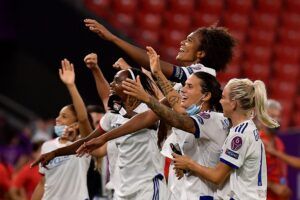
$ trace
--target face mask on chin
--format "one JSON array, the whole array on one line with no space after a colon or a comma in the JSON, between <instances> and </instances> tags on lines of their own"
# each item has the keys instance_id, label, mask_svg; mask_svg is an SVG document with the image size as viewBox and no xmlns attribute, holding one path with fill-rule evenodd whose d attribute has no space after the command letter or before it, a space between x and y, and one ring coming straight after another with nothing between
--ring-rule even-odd
<instances>
[{"instance_id":1,"label":"face mask on chin","mask_svg":"<svg viewBox=\"0 0 300 200\"><path fill-rule=\"evenodd\" d=\"M202 106L204 102L203 102L199 105L193 104L186 109L186 113L190 116L198 114L201 110ZM205 96L206 95L202 95L199 101L201 101Z\"/></svg>"},{"instance_id":2,"label":"face mask on chin","mask_svg":"<svg viewBox=\"0 0 300 200\"><path fill-rule=\"evenodd\" d=\"M54 130L55 134L59 137L61 137L67 127L66 125L56 125L55 127L54 125Z\"/></svg>"}]
</instances>

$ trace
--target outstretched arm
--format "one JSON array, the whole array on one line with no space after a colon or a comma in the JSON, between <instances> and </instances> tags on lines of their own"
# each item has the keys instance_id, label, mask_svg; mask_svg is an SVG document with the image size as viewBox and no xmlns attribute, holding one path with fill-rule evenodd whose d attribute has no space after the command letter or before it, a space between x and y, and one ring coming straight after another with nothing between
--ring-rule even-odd
<instances>
[{"instance_id":1,"label":"outstretched arm","mask_svg":"<svg viewBox=\"0 0 300 200\"><path fill-rule=\"evenodd\" d=\"M162 91L164 95L167 99L170 105L176 112L181 113L186 113L185 109L180 106L181 97L175 89L174 91L174 89L169 81L163 73L160 66L160 57L152 47L146 47L148 56L150 61L151 71L153 75L156 79L156 83L158 84Z\"/></svg>"},{"instance_id":2,"label":"outstretched arm","mask_svg":"<svg viewBox=\"0 0 300 200\"><path fill-rule=\"evenodd\" d=\"M84 63L85 62L87 67L91 70L95 80L98 94L102 101L104 106L105 110L108 111L108 106L109 92L110 88L109 84L105 78L101 70L98 65L97 56L98 55L94 53L90 53L92 54L88 54L84 59Z\"/></svg>"},{"instance_id":3,"label":"outstretched arm","mask_svg":"<svg viewBox=\"0 0 300 200\"><path fill-rule=\"evenodd\" d=\"M109 41L114 43L115 44L123 50L136 62L140 65L144 67L145 69L150 70L150 66L148 57L146 53L146 51L123 40L114 35L98 22L96 20L90 19L86 19L84 20L85 26L86 26L92 31L97 34L102 38ZM165 77L169 77L172 75L173 71L173 65L167 62L161 61L160 62L163 73L167 76Z\"/></svg>"},{"instance_id":4,"label":"outstretched arm","mask_svg":"<svg viewBox=\"0 0 300 200\"><path fill-rule=\"evenodd\" d=\"M140 81L139 77L137 77L137 81L132 80L127 78L125 82L124 80L122 85L125 90L124 93L133 96L138 99L146 103L148 106L150 108L162 119L171 126L185 131L194 134L196 130L196 128L193 119L189 117L189 116L185 114L181 114L174 111L170 108L164 105L159 102L154 98L148 95L143 88Z\"/></svg>"},{"instance_id":5,"label":"outstretched arm","mask_svg":"<svg viewBox=\"0 0 300 200\"><path fill-rule=\"evenodd\" d=\"M77 154L81 155L92 152L96 149L100 147L110 140L126 135L151 126L158 120L158 117L150 110L145 112L138 114L131 118L131 119L121 126L114 129L90 141L85 143L77 150Z\"/></svg>"},{"instance_id":6,"label":"outstretched arm","mask_svg":"<svg viewBox=\"0 0 300 200\"><path fill-rule=\"evenodd\" d=\"M61 61L61 67L59 70L59 74L60 78L62 81L66 86L69 92L72 99L73 104L76 111L77 117L79 123L79 127L80 135L83 137L87 136L91 131L92 133L92 128L90 123L88 119L88 116L86 108L82 98L81 97L79 93L75 84L75 73L73 64L71 63L66 59L65 59Z\"/></svg>"},{"instance_id":7,"label":"outstretched arm","mask_svg":"<svg viewBox=\"0 0 300 200\"><path fill-rule=\"evenodd\" d=\"M82 139L80 139L70 145L60 148L57 149L53 151L43 154L36 160L31 164L31 168L32 167L40 163L44 167L54 158L59 156L76 154L76 151L83 143L88 141L99 136L105 132L99 128L97 128L90 134L86 137Z\"/></svg>"},{"instance_id":8,"label":"outstretched arm","mask_svg":"<svg viewBox=\"0 0 300 200\"><path fill-rule=\"evenodd\" d=\"M175 169L189 170L190 171L196 176L203 178L217 185L219 185L223 183L227 178L230 175L231 169L229 166L221 162L217 164L215 168L203 167L205 166L200 165L187 156L181 156L174 153L173 153Z\"/></svg>"},{"instance_id":9,"label":"outstretched arm","mask_svg":"<svg viewBox=\"0 0 300 200\"><path fill-rule=\"evenodd\" d=\"M270 145L266 145L265 148L266 146L266 151L271 154L277 157L289 165L295 168L296 168L300 169L300 158L286 154L286 153L278 151L275 149Z\"/></svg>"}]
</instances>

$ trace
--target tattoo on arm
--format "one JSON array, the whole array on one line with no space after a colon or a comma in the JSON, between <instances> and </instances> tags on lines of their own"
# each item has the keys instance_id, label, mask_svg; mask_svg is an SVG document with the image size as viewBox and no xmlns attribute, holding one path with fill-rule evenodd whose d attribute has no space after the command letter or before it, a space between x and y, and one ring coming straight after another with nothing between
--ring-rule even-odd
<instances>
[{"instance_id":1,"label":"tattoo on arm","mask_svg":"<svg viewBox=\"0 0 300 200\"><path fill-rule=\"evenodd\" d=\"M155 73L154 75L156 79L157 84L158 84L161 89L163 93L166 97L171 106L172 107L174 107L177 103L177 106L180 102L181 98L179 94L173 88L170 82L165 78L163 74Z\"/></svg>"},{"instance_id":2,"label":"tattoo on arm","mask_svg":"<svg viewBox=\"0 0 300 200\"><path fill-rule=\"evenodd\" d=\"M147 104L156 114L164 120L171 126L188 132L193 133L195 128L194 127L194 123L192 119L187 115L180 114L174 111L170 108L164 105L159 103L155 98L151 97L150 96L150 100Z\"/></svg>"}]
</instances>

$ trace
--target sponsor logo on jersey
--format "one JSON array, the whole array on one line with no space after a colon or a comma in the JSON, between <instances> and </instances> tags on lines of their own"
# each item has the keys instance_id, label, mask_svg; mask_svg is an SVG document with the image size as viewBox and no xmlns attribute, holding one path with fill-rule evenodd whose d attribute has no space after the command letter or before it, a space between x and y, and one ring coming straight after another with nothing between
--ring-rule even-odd
<instances>
[{"instance_id":1,"label":"sponsor logo on jersey","mask_svg":"<svg viewBox=\"0 0 300 200\"><path fill-rule=\"evenodd\" d=\"M231 149L234 151L236 151L240 149L242 145L242 138L239 136L237 136L233 138L231 142Z\"/></svg>"},{"instance_id":2,"label":"sponsor logo on jersey","mask_svg":"<svg viewBox=\"0 0 300 200\"><path fill-rule=\"evenodd\" d=\"M239 155L238 153L231 151L233 150L227 149L226 148L225 154L235 159L238 159Z\"/></svg>"}]
</instances>

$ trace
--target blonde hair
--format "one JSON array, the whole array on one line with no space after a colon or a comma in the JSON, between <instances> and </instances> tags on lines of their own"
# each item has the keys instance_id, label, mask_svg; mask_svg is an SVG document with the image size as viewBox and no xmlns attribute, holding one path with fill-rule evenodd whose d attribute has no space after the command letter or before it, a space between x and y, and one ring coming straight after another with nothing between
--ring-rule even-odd
<instances>
[{"instance_id":1,"label":"blonde hair","mask_svg":"<svg viewBox=\"0 0 300 200\"><path fill-rule=\"evenodd\" d=\"M229 95L232 100L237 100L241 109L249 113L254 109L259 121L260 121L266 126L271 128L275 128L279 126L278 122L274 120L268 115L266 111L267 97L265 85L262 81L258 80L257 80L253 82L251 80L247 79L231 79L226 85L229 89Z\"/></svg>"}]
</instances>

